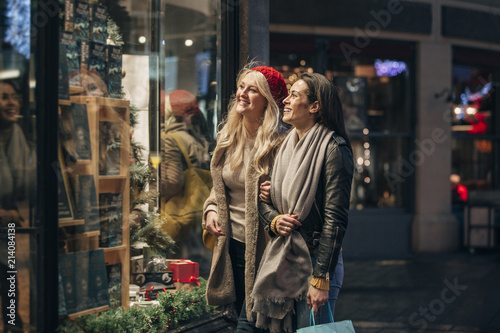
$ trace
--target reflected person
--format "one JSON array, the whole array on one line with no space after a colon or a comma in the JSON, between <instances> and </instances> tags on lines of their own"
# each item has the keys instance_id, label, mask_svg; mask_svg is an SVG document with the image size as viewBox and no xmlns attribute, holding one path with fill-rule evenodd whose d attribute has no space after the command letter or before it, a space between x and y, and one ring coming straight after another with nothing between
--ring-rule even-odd
<instances>
[{"instance_id":1,"label":"reflected person","mask_svg":"<svg viewBox=\"0 0 500 333\"><path fill-rule=\"evenodd\" d=\"M196 97L191 93L185 90L177 90L170 93L165 99L165 128L162 136L161 183L161 190L162 202L166 203L174 196L182 194L186 187L184 172L188 166L180 147L177 142L171 134L175 134L179 137L187 151L188 156L193 168L209 170L210 157L209 153L210 145L209 136L206 129L204 116L198 106ZM210 252L202 243L201 238L202 230L199 223L178 228L172 227L164 230L176 241L177 253L171 257L189 259L200 263L200 276L208 277ZM203 200L198 208L202 212Z\"/></svg>"},{"instance_id":2,"label":"reflected person","mask_svg":"<svg viewBox=\"0 0 500 333\"><path fill-rule=\"evenodd\" d=\"M20 113L21 103L21 97L17 89L16 83L12 81L0 81L0 185L0 225L2 229L0 241L0 282L2 302L2 313L4 325L13 331L22 331L22 321L17 311L18 305L16 292L16 301L15 326L9 325L8 308L10 298L8 294L9 287L6 283L8 267L8 242L6 228L12 226L19 227L24 220L20 208L24 206L29 206L30 197L34 192L33 184L35 184L35 161L34 150L29 144L21 127L17 124Z\"/></svg>"}]
</instances>

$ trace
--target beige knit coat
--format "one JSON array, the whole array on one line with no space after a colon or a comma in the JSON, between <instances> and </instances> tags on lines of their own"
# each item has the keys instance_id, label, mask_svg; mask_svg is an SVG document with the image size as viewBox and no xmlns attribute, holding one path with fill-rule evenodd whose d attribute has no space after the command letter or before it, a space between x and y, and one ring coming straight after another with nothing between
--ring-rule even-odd
<instances>
[{"instance_id":1,"label":"beige knit coat","mask_svg":"<svg viewBox=\"0 0 500 333\"><path fill-rule=\"evenodd\" d=\"M211 193L204 206L204 212L210 204L217 206L218 222L225 236L218 236L215 243L210 274L207 286L206 296L208 305L227 305L233 303L236 299L235 295L233 273L229 251L230 224L228 218L228 204L225 187L222 177L222 173L225 157L225 149L216 149L211 162L211 173L213 181L213 187ZM246 246L245 259L246 263L245 270L245 288L247 317L251 318L251 308L249 301L258 267L267 242L267 234L259 222L258 209L259 184L267 179L267 175L259 177L251 162L246 168L245 185L245 232ZM203 223L205 224L205 213Z\"/></svg>"}]
</instances>

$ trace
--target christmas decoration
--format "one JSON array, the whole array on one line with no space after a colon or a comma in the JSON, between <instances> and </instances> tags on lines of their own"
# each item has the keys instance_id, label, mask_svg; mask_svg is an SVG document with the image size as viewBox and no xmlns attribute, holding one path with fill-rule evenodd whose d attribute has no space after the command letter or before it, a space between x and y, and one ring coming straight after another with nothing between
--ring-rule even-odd
<instances>
[{"instance_id":1,"label":"christmas decoration","mask_svg":"<svg viewBox=\"0 0 500 333\"><path fill-rule=\"evenodd\" d=\"M31 20L30 9L30 0L8 0L6 14L8 22L8 26L5 37L5 41L11 44L16 51L23 55L26 59L30 59L30 24Z\"/></svg>"},{"instance_id":2,"label":"christmas decoration","mask_svg":"<svg viewBox=\"0 0 500 333\"><path fill-rule=\"evenodd\" d=\"M130 168L130 196L133 209L130 220L130 234L131 256L142 255L142 248L145 243L155 252L165 257L171 255L174 251L174 242L171 237L162 232L160 226L167 221L159 214L149 210L145 210L140 207L150 206L158 196L158 191L147 190L149 184L156 181L154 172L151 165L147 165L142 162L142 155L143 147L136 143L131 137L131 142L130 159L131 163ZM137 108L131 105L130 119L131 129L137 122Z\"/></svg>"},{"instance_id":3,"label":"christmas decoration","mask_svg":"<svg viewBox=\"0 0 500 333\"><path fill-rule=\"evenodd\" d=\"M189 291L179 290L175 292L168 291L158 294L158 305L147 307L133 307L128 310L122 307L109 310L98 315L89 315L78 318L75 322L65 321L60 327L59 332L72 333L79 333L83 332L96 333L132 332L137 333L168 332L173 330L185 324L218 310L216 307L211 307L206 304L205 290L206 290L206 280L200 278L200 287L196 287Z\"/></svg>"},{"instance_id":4,"label":"christmas decoration","mask_svg":"<svg viewBox=\"0 0 500 333\"><path fill-rule=\"evenodd\" d=\"M115 45L118 46L122 46L124 43L122 35L120 33L118 25L117 25L113 19L109 18L108 19L107 28L108 36L108 40L107 44Z\"/></svg>"}]
</instances>

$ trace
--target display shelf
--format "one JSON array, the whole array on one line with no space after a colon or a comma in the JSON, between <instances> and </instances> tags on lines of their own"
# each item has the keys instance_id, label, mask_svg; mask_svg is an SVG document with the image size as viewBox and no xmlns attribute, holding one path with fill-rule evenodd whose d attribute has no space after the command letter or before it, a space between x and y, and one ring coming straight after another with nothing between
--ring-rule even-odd
<instances>
[{"instance_id":1,"label":"display shelf","mask_svg":"<svg viewBox=\"0 0 500 333\"><path fill-rule=\"evenodd\" d=\"M72 320L74 320L79 317L82 316L97 313L105 311L109 309L109 306L107 305L105 306L98 307L90 309L89 309L75 313L74 313L67 315L68 318Z\"/></svg>"},{"instance_id":2,"label":"display shelf","mask_svg":"<svg viewBox=\"0 0 500 333\"><path fill-rule=\"evenodd\" d=\"M121 245L119 246L118 246L102 248L104 251L105 255L107 255L112 252L121 252L126 251L128 246L126 245Z\"/></svg>"},{"instance_id":3,"label":"display shelf","mask_svg":"<svg viewBox=\"0 0 500 333\"><path fill-rule=\"evenodd\" d=\"M121 264L121 306L129 307L129 258L130 254L129 245L129 227L130 197L129 160L130 138L129 130L130 114L129 101L99 97L81 96L84 88L76 87L70 87L70 101L59 100L59 113L64 108L69 111L73 104L84 104L83 110L85 110L88 123L88 137L91 154L91 159L72 161L71 166L64 166L72 185L79 182L82 176L93 176L95 189L96 205L93 205L93 211L98 216L97 220L99 230L95 231L82 232L82 226L86 224L86 219L59 219L59 227L76 227L74 228L65 228L64 240L69 252L90 251L102 249L104 257L104 265ZM102 237L109 237L109 230L102 234L103 223L110 225L116 221L118 215L118 229L114 229L114 236L119 235L121 242L119 246L104 247L101 243ZM66 315L70 319L75 319L84 315L106 311L110 306L102 306ZM112 147L114 155L113 160L109 160L108 138L111 134L118 144ZM112 163L112 174L102 174L103 163ZM106 200L102 210L99 202L102 197ZM102 124L117 125L113 127L106 127ZM73 195L78 196L79 192L75 189ZM113 197L114 201L107 200L108 196ZM80 213L83 206L78 206Z\"/></svg>"},{"instance_id":4,"label":"display shelf","mask_svg":"<svg viewBox=\"0 0 500 333\"><path fill-rule=\"evenodd\" d=\"M59 106L69 106L71 105L71 101L69 100L65 100L59 99L58 102Z\"/></svg>"},{"instance_id":5,"label":"display shelf","mask_svg":"<svg viewBox=\"0 0 500 333\"><path fill-rule=\"evenodd\" d=\"M70 96L79 95L84 93L84 89L83 87L73 86L69 86L69 90Z\"/></svg>"},{"instance_id":6,"label":"display shelf","mask_svg":"<svg viewBox=\"0 0 500 333\"><path fill-rule=\"evenodd\" d=\"M128 179L128 176L123 175L100 175L99 178L100 184L107 181L124 181Z\"/></svg>"},{"instance_id":7,"label":"display shelf","mask_svg":"<svg viewBox=\"0 0 500 333\"><path fill-rule=\"evenodd\" d=\"M74 226L83 225L85 224L85 220L81 219L75 220L71 220L59 219L58 226L61 227L69 227Z\"/></svg>"}]
</instances>

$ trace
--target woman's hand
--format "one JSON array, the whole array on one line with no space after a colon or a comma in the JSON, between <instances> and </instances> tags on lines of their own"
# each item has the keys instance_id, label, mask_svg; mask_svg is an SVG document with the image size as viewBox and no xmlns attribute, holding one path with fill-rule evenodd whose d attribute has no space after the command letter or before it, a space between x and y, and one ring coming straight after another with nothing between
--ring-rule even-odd
<instances>
[{"instance_id":1,"label":"woman's hand","mask_svg":"<svg viewBox=\"0 0 500 333\"><path fill-rule=\"evenodd\" d=\"M287 236L291 234L294 229L301 226L301 224L297 218L298 216L294 214L284 214L276 221L275 228L278 233L283 236Z\"/></svg>"},{"instance_id":2,"label":"woman's hand","mask_svg":"<svg viewBox=\"0 0 500 333\"><path fill-rule=\"evenodd\" d=\"M309 309L313 309L314 316L316 316L318 311L319 307L323 306L328 300L329 291L327 290L321 290L311 285L310 284L309 290L307 294L307 303L309 307Z\"/></svg>"},{"instance_id":3,"label":"woman's hand","mask_svg":"<svg viewBox=\"0 0 500 333\"><path fill-rule=\"evenodd\" d=\"M206 222L205 229L212 234L219 236L220 235L225 235L218 224L218 216L217 212L213 211L209 211L207 214L206 218Z\"/></svg>"},{"instance_id":4,"label":"woman's hand","mask_svg":"<svg viewBox=\"0 0 500 333\"><path fill-rule=\"evenodd\" d=\"M269 180L262 183L261 182L260 188L260 192L259 197L261 200L262 201L270 204L271 203L270 191L271 187L271 183Z\"/></svg>"}]
</instances>

